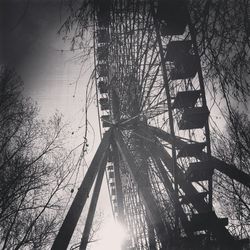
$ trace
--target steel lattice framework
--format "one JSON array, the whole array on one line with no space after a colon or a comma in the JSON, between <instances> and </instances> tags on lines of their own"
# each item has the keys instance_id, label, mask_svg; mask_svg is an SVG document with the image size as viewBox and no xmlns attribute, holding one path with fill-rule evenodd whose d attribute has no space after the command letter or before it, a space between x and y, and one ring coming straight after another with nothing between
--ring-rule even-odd
<instances>
[{"instance_id":1,"label":"steel lattice framework","mask_svg":"<svg viewBox=\"0 0 250 250\"><path fill-rule=\"evenodd\" d=\"M213 208L212 193L212 178L214 169L218 170L248 187L250 186L250 177L243 172L211 156L209 129L209 112L206 101L203 77L196 42L196 34L190 19L188 9L184 1L112 0L108 1L95 1L94 10L94 38L96 81L100 111L104 135L101 143L55 241L52 249L66 249L91 188L96 178L94 191L85 227L80 249L86 248L105 168L107 172L113 209L116 219L127 227L130 239L124 244L123 249L204 249L208 246L214 249L221 249L226 246L241 249L243 242L237 240L226 230L227 218L218 218Z\"/></svg>"}]
</instances>

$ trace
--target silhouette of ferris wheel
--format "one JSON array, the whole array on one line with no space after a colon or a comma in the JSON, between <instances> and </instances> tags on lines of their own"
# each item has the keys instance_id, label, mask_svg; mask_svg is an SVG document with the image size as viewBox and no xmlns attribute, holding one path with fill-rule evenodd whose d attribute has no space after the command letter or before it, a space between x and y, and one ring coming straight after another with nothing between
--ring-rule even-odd
<instances>
[{"instance_id":1,"label":"silhouette of ferris wheel","mask_svg":"<svg viewBox=\"0 0 250 250\"><path fill-rule=\"evenodd\" d=\"M217 217L213 202L213 171L217 170L248 187L250 186L250 178L247 174L211 155L209 124L209 110L207 106L203 76L196 41L196 33L191 21L185 1L149 1L145 0L127 1L110 1L95 1L94 16L94 28L95 74L98 102L103 131L103 138L55 241L52 249L66 249L93 184L95 185L81 243L80 250L86 248L104 173L106 170L114 215L128 229L129 238L124 244L123 249L209 249L243 249L245 240L236 240L236 235L231 235L227 229L228 219Z\"/></svg>"}]
</instances>

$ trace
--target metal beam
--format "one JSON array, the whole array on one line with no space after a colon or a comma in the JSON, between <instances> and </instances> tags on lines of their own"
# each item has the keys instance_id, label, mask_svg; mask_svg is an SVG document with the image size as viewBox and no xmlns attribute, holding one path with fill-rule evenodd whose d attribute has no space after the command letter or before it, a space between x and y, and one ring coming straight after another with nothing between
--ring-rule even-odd
<instances>
[{"instance_id":1,"label":"metal beam","mask_svg":"<svg viewBox=\"0 0 250 250\"><path fill-rule=\"evenodd\" d=\"M147 184L146 186L145 179L140 175L139 177L138 172L138 168L136 165L134 158L128 149L122 137L122 136L121 132L116 129L114 131L114 139L120 153L125 163L126 162L127 163L132 176L135 182L138 186L139 187L139 191L144 202L144 204L147 210L147 212L161 242L163 250L164 249L168 249L168 245L170 244L170 233L169 229L167 229L162 220L161 215L158 209L153 196L150 189Z\"/></svg>"},{"instance_id":2,"label":"metal beam","mask_svg":"<svg viewBox=\"0 0 250 250\"><path fill-rule=\"evenodd\" d=\"M172 110L171 98L170 91L170 87L165 60L165 58L163 46L159 27L159 22L155 12L155 9L152 0L151 5L151 10L153 18L156 35L156 39L158 43L162 72L162 73L167 100L168 115L169 121L169 126L171 135L172 143L172 155L173 161L172 161L174 188L174 193L176 197L174 200L174 203L178 198L178 181L176 169L177 168L176 143L174 124L174 120ZM175 230L176 235L179 234L178 223L178 217L179 217L177 208L178 204L175 204L174 208L175 210Z\"/></svg>"},{"instance_id":3,"label":"metal beam","mask_svg":"<svg viewBox=\"0 0 250 250\"><path fill-rule=\"evenodd\" d=\"M235 165L229 164L213 156L211 156L211 165L216 169L222 173L244 185L250 188L250 175L238 169ZM169 143L172 144L172 140L170 134L160 129L155 127L149 126L150 130L158 137L163 140L164 140ZM188 144L188 143L184 141L180 138L176 137L176 145L179 149L180 148ZM203 152L200 157L198 157L199 160L203 159L207 157L207 153Z\"/></svg>"},{"instance_id":4,"label":"metal beam","mask_svg":"<svg viewBox=\"0 0 250 250\"><path fill-rule=\"evenodd\" d=\"M94 190L92 196L91 202L89 208L87 218L86 220L84 229L82 239L81 238L80 250L85 250L89 241L90 231L92 227L93 219L95 214L97 202L98 200L101 187L107 161L107 154L104 155L106 155L104 161L103 161L97 176L95 185Z\"/></svg>"},{"instance_id":5,"label":"metal beam","mask_svg":"<svg viewBox=\"0 0 250 250\"><path fill-rule=\"evenodd\" d=\"M178 211L178 214L181 220L183 227L185 231L188 236L192 236L193 235L188 226L188 220L186 215L183 210L183 209L180 204L178 197L175 195L175 191L172 184L171 180L170 180L166 170L160 158L160 156L158 150L156 149L154 141L157 140L154 136L151 131L147 129L144 125L140 125L140 130L138 130L138 134L141 134L141 138L144 138L144 143L147 147L147 149L151 154L151 156L155 163L162 179L163 184L168 193L169 193L173 203Z\"/></svg>"},{"instance_id":6,"label":"metal beam","mask_svg":"<svg viewBox=\"0 0 250 250\"><path fill-rule=\"evenodd\" d=\"M103 163L105 159L107 150L110 146L110 142L111 130L110 130L105 133L103 138L91 163L84 177L83 181L80 186L72 204L60 229L58 234L52 246L51 250L66 250L67 248L75 228L78 221L83 208L87 200L90 191L97 174Z\"/></svg>"},{"instance_id":7,"label":"metal beam","mask_svg":"<svg viewBox=\"0 0 250 250\"><path fill-rule=\"evenodd\" d=\"M186 195L190 195L194 196L198 194L199 193L190 182L187 181L184 174L177 164L176 172L177 171L178 182L182 190L184 191ZM155 143L154 144L155 149L156 149L160 156L160 157L164 164L172 174L173 174L171 166L172 166L172 159L170 155L169 154L158 140L157 138L154 138ZM213 225L213 232L217 238L219 240L229 242L233 242L233 238L227 230L219 221ZM209 206L204 200L198 199L197 200L193 200L192 203L196 210L200 213L205 213L209 211Z\"/></svg>"},{"instance_id":8,"label":"metal beam","mask_svg":"<svg viewBox=\"0 0 250 250\"><path fill-rule=\"evenodd\" d=\"M175 200L176 198L175 194L174 196L174 190L171 181L170 181L164 166L163 165L159 157L157 152L151 147L154 156L153 157L156 163L161 175L165 189L170 193L170 196L174 204L177 205L178 213L184 229L186 233L189 237L193 236L193 234L189 229L188 225L188 221L187 217L182 208L179 202L179 200Z\"/></svg>"},{"instance_id":9,"label":"metal beam","mask_svg":"<svg viewBox=\"0 0 250 250\"><path fill-rule=\"evenodd\" d=\"M202 105L203 107L207 107L207 103L205 93L205 87L203 75L201 66L201 62L198 48L197 41L196 36L197 38L196 32L197 34L195 27L192 23L190 13L188 10L188 24L192 42L194 50L194 53L198 59L199 60L197 74L198 72L198 77L200 85L201 94L202 100ZM208 118L205 124L205 129L206 141L207 151L206 155L209 160L211 160L211 145L210 136L209 121ZM213 202L212 190L213 188L213 178L210 178L209 181L209 203L210 209L212 212ZM187 4L186 7L187 9Z\"/></svg>"},{"instance_id":10,"label":"metal beam","mask_svg":"<svg viewBox=\"0 0 250 250\"><path fill-rule=\"evenodd\" d=\"M125 227L127 227L125 219L124 210L124 197L122 187L121 176L120 172L120 168L119 153L116 145L113 139L112 139L111 143L112 147L114 168L115 182L116 194L117 202L118 222ZM128 241L126 241L122 243L121 249L123 250L127 249L127 247Z\"/></svg>"},{"instance_id":11,"label":"metal beam","mask_svg":"<svg viewBox=\"0 0 250 250\"><path fill-rule=\"evenodd\" d=\"M148 231L149 245L149 249L152 250L157 250L156 241L155 235L154 228L149 218L147 217L149 216L146 216L146 220Z\"/></svg>"},{"instance_id":12,"label":"metal beam","mask_svg":"<svg viewBox=\"0 0 250 250\"><path fill-rule=\"evenodd\" d=\"M113 158L114 167L115 181L116 193L117 199L118 215L118 219L121 224L124 224L124 211L123 196L121 178L120 173L119 154L116 144L112 140Z\"/></svg>"}]
</instances>

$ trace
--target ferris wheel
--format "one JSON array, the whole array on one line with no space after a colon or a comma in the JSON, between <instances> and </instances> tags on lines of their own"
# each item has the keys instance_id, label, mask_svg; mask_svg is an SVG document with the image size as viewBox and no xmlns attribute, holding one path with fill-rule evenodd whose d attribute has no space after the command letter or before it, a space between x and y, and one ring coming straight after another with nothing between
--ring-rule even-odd
<instances>
[{"instance_id":1,"label":"ferris wheel","mask_svg":"<svg viewBox=\"0 0 250 250\"><path fill-rule=\"evenodd\" d=\"M103 134L103 138L55 241L52 249L66 249L92 186L95 183L80 249L86 248L104 173L106 170L114 217L126 227L129 235L128 240L123 244L123 249L204 249L208 245L220 249L227 246L240 249L245 242L237 239L227 231L228 218L218 218L213 203L213 173L215 169L249 187L250 179L246 174L211 155L209 124L209 110L207 106L203 75L196 40L196 34L189 15L188 7L185 1L150 1L144 0L128 1L124 0L110 1L95 1L93 39L94 43L95 76L99 111Z\"/></svg>"}]
</instances>

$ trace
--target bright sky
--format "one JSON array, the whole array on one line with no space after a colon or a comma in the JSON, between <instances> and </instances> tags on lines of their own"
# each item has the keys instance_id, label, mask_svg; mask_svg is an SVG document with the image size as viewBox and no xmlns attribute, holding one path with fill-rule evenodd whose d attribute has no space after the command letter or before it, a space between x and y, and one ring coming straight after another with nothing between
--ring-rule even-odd
<instances>
[{"instance_id":1,"label":"bright sky","mask_svg":"<svg viewBox=\"0 0 250 250\"><path fill-rule=\"evenodd\" d=\"M69 51L69 44L63 42L61 37L56 34L60 26L60 19L64 20L63 14L60 17L59 6L60 1L55 1L42 3L38 1L30 0L26 10L26 1L18 0L21 5L16 5L17 1L15 0L15 8L10 5L9 16L13 16L11 25L15 28L14 32L5 34L6 40L6 49L10 55L10 60L17 69L23 80L25 85L24 94L32 98L40 107L40 116L46 119L52 115L57 110L63 114L64 120L70 124L70 129L74 132L71 136L72 142L76 144L83 142L84 131L83 126L85 121L84 120L85 89L93 64L92 58L81 70L81 62L73 59L80 54ZM90 250L119 250L118 242L121 238L123 234L121 228L114 223L111 211L107 189L106 180L104 180L97 209L97 213L102 213L102 222L98 237L98 241L91 244ZM97 146L100 142L100 138L98 125L96 104L94 102L89 109L89 120L93 128L89 128L89 151L86 157L87 165L91 162ZM82 167L82 177L86 170L86 166ZM15 25L17 20L21 21L17 28ZM86 207L83 216L86 216ZM23 13L25 13L24 17L20 19ZM69 148L74 147L69 144ZM75 83L78 78L78 84ZM113 244L110 243L112 239ZM61 50L67 50L62 52Z\"/></svg>"},{"instance_id":2,"label":"bright sky","mask_svg":"<svg viewBox=\"0 0 250 250\"><path fill-rule=\"evenodd\" d=\"M73 133L71 141L82 142L83 138L83 134L84 114L83 109L85 101L85 88L91 71L92 59L81 69L81 65L80 61L74 60L78 52L64 51L60 50L69 50L69 44L65 44L60 36L56 34L60 26L60 18L58 5L54 5L48 9L43 6L39 7L31 0L31 3L25 17L17 28L14 38L12 36L9 45L9 50L17 49L20 53L18 63L18 69L24 81L25 85L24 93L28 96L30 96L37 102L41 109L41 116L47 118L52 115L57 110L63 114L66 121L69 122ZM91 250L120 250L119 244L124 236L124 230L112 220L111 212L107 190L106 181L104 182L97 210L103 213L104 220L100 229L99 234L100 241L91 244ZM89 164L100 140L97 118L97 110L94 102L89 111L90 115L89 118L93 128L89 130L89 154L85 157ZM23 10L23 6L15 9L20 12L14 16L18 16ZM217 113L213 111L213 118L217 119ZM75 83L78 78L77 88ZM81 172L83 173L86 168Z\"/></svg>"},{"instance_id":3,"label":"bright sky","mask_svg":"<svg viewBox=\"0 0 250 250\"><path fill-rule=\"evenodd\" d=\"M43 64L39 67L39 73L36 73L35 70L26 75L24 80L27 84L36 81L37 86L36 87L32 85L25 89L27 95L31 96L38 103L41 108L41 115L44 117L48 117L54 113L56 109L63 114L66 121L69 122L74 132L72 139L79 143L82 142L84 130L78 128L83 126L84 122L84 114L83 110L85 99L85 88L89 74L82 74L79 81L75 97L73 97L74 94L75 84L71 85L78 77L80 70L80 65L69 59L74 55L69 52L64 53L54 52L54 54L52 49L47 62ZM92 250L103 250L107 249L112 250L119 250L118 244L119 240L122 236L122 232L112 219L111 211L107 189L106 180L104 180L102 190L100 195L97 209L97 213L100 212L103 214L103 220L100 231L97 236L98 241L90 244ZM89 108L89 117L93 130L89 129L89 146L90 150L86 158L88 164L90 163L100 139L97 118L97 112L95 103ZM34 67L35 62L31 63ZM86 207L84 211L86 212Z\"/></svg>"}]
</instances>

